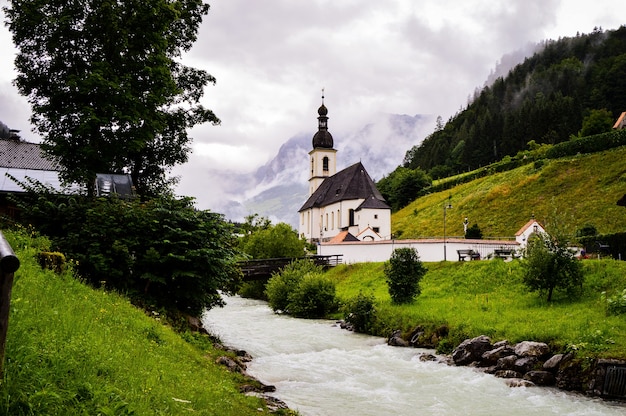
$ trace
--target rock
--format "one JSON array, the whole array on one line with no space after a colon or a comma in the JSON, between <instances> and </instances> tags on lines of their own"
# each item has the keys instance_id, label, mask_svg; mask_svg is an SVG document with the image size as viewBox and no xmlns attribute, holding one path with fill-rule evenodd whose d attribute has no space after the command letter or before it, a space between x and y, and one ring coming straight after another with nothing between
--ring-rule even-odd
<instances>
[{"instance_id":1,"label":"rock","mask_svg":"<svg viewBox=\"0 0 626 416\"><path fill-rule=\"evenodd\" d=\"M516 355L510 355L499 359L497 362L497 369L502 370L511 370L513 369L518 358Z\"/></svg>"},{"instance_id":2,"label":"rock","mask_svg":"<svg viewBox=\"0 0 626 416\"><path fill-rule=\"evenodd\" d=\"M484 362L491 364L496 364L501 358L515 354L513 348L507 345L501 345L496 348L494 344L494 349L485 352L481 357Z\"/></svg>"},{"instance_id":3,"label":"rock","mask_svg":"<svg viewBox=\"0 0 626 416\"><path fill-rule=\"evenodd\" d=\"M524 380L532 381L535 385L544 386L549 386L555 384L555 377L551 372L547 371L529 371L523 376Z\"/></svg>"},{"instance_id":4,"label":"rock","mask_svg":"<svg viewBox=\"0 0 626 416\"><path fill-rule=\"evenodd\" d=\"M548 345L544 343L531 341L523 341L515 345L515 354L520 357L540 357L546 355L550 353L550 349Z\"/></svg>"},{"instance_id":5,"label":"rock","mask_svg":"<svg viewBox=\"0 0 626 416\"><path fill-rule=\"evenodd\" d=\"M402 338L401 335L401 331L397 330L396 330L388 340L387 344L391 346L405 347L409 347L409 343Z\"/></svg>"},{"instance_id":6,"label":"rock","mask_svg":"<svg viewBox=\"0 0 626 416\"><path fill-rule=\"evenodd\" d=\"M216 363L227 367L228 370L232 372L244 374L246 369L245 365L243 363L239 362L234 359L230 357L225 356L217 357Z\"/></svg>"},{"instance_id":7,"label":"rock","mask_svg":"<svg viewBox=\"0 0 626 416\"><path fill-rule=\"evenodd\" d=\"M509 340L504 340L497 342L493 344L493 348L496 349L504 346L508 346L510 345L508 341Z\"/></svg>"},{"instance_id":8,"label":"rock","mask_svg":"<svg viewBox=\"0 0 626 416\"><path fill-rule=\"evenodd\" d=\"M438 361L437 357L435 355L431 354L422 354L420 355L419 356L419 360L423 362L432 361Z\"/></svg>"},{"instance_id":9,"label":"rock","mask_svg":"<svg viewBox=\"0 0 626 416\"><path fill-rule=\"evenodd\" d=\"M530 356L517 359L514 364L514 369L520 373L524 374L534 369L538 361L536 357Z\"/></svg>"},{"instance_id":10,"label":"rock","mask_svg":"<svg viewBox=\"0 0 626 416\"><path fill-rule=\"evenodd\" d=\"M467 365L475 361L479 361L484 353L492 349L491 341L488 336L482 335L472 339L467 339L460 344L452 353L452 358L457 366L463 365Z\"/></svg>"},{"instance_id":11,"label":"rock","mask_svg":"<svg viewBox=\"0 0 626 416\"><path fill-rule=\"evenodd\" d=\"M556 371L558 368L564 356L563 354L556 354L546 361L543 365L543 369L547 371Z\"/></svg>"},{"instance_id":12,"label":"rock","mask_svg":"<svg viewBox=\"0 0 626 416\"><path fill-rule=\"evenodd\" d=\"M516 378L521 379L523 375L520 373L516 371L512 370L499 370L494 373L495 376L501 378Z\"/></svg>"},{"instance_id":13,"label":"rock","mask_svg":"<svg viewBox=\"0 0 626 416\"><path fill-rule=\"evenodd\" d=\"M504 382L510 387L531 387L535 386L532 382L527 380L516 378L510 378L512 379L508 379Z\"/></svg>"},{"instance_id":14,"label":"rock","mask_svg":"<svg viewBox=\"0 0 626 416\"><path fill-rule=\"evenodd\" d=\"M556 376L556 386L562 390L575 391L583 391L583 387L585 384L585 372L582 367L580 360L576 360L564 358L559 366L559 370Z\"/></svg>"}]
</instances>

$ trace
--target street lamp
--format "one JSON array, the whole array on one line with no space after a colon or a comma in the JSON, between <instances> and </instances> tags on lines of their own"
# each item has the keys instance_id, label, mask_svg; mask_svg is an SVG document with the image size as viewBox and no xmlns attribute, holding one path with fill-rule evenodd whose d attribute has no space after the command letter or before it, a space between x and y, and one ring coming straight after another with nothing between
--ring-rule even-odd
<instances>
[{"instance_id":1,"label":"street lamp","mask_svg":"<svg viewBox=\"0 0 626 416\"><path fill-rule=\"evenodd\" d=\"M444 257L444 261L448 260L447 259L446 248L446 212L447 210L452 208L452 206L450 202L451 197L450 196L447 202L448 203L444 203L443 210L443 218L444 232L443 239Z\"/></svg>"}]
</instances>

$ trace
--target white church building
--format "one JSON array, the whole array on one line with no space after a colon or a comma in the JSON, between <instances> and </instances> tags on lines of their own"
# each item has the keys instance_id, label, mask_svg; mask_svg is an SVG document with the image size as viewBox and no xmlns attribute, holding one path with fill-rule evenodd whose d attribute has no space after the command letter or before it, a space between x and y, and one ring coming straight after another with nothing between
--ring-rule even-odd
<instances>
[{"instance_id":1,"label":"white church building","mask_svg":"<svg viewBox=\"0 0 626 416\"><path fill-rule=\"evenodd\" d=\"M328 129L328 111L323 102L322 95L322 104L318 110L318 130L312 138L312 148L310 152L309 197L299 211L299 235L310 242L367 241L391 240L391 209L377 188L361 162L356 163L336 173L337 162L333 139Z\"/></svg>"}]
</instances>

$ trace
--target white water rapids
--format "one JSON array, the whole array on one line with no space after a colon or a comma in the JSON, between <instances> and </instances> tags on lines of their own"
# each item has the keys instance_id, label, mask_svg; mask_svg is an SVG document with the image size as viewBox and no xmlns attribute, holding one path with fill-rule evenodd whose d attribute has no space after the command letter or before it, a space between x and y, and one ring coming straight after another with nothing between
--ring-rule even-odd
<instances>
[{"instance_id":1,"label":"white water rapids","mask_svg":"<svg viewBox=\"0 0 626 416\"><path fill-rule=\"evenodd\" d=\"M276 386L276 391L270 395L284 401L291 409L298 410L303 416L428 415L537 415L606 416L626 414L626 405L567 393L551 388L509 388L503 380L467 367L457 367L435 362L423 362L418 359L420 354L434 352L429 350L386 346L384 339L356 334L339 328L332 321L304 320L274 314L265 302L229 296L225 308L215 308L205 314L202 322L210 332L220 337L223 343L231 347L245 350L255 358L248 365L248 373L264 383Z\"/></svg>"}]
</instances>

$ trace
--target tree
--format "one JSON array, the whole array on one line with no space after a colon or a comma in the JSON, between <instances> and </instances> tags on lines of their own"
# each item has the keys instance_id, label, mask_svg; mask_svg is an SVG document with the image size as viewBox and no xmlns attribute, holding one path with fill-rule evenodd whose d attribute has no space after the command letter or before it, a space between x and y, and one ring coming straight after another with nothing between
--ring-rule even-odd
<instances>
[{"instance_id":1,"label":"tree","mask_svg":"<svg viewBox=\"0 0 626 416\"><path fill-rule=\"evenodd\" d=\"M479 226L475 223L470 227L468 227L464 237L467 239L482 239L483 236L482 231Z\"/></svg>"},{"instance_id":2,"label":"tree","mask_svg":"<svg viewBox=\"0 0 626 416\"><path fill-rule=\"evenodd\" d=\"M579 133L579 138L611 131L613 124L613 117L611 112L606 109L599 110L593 110L584 118L582 127Z\"/></svg>"},{"instance_id":3,"label":"tree","mask_svg":"<svg viewBox=\"0 0 626 416\"><path fill-rule=\"evenodd\" d=\"M531 238L528 244L524 266L523 283L532 291L547 292L547 301L551 302L554 290L561 289L571 293L581 287L584 279L581 265L573 251L569 249L566 238L559 236L552 236L545 233L539 233Z\"/></svg>"},{"instance_id":4,"label":"tree","mask_svg":"<svg viewBox=\"0 0 626 416\"><path fill-rule=\"evenodd\" d=\"M220 123L215 114L199 104L205 86L216 81L205 71L185 66L176 60L195 43L198 27L210 6L199 0L10 0L10 7L3 8L15 44L19 51L15 63L18 73L15 83L21 94L27 96L32 108L31 121L43 139L42 148L59 162L63 181L84 184L91 194L96 173L130 173L140 195L156 195L169 186L165 175L172 166L187 161L190 140L186 129L205 122Z\"/></svg>"},{"instance_id":5,"label":"tree","mask_svg":"<svg viewBox=\"0 0 626 416\"><path fill-rule=\"evenodd\" d=\"M399 248L394 250L389 260L384 264L384 272L388 286L389 293L393 302L397 304L410 303L417 296L421 293L419 282L426 272L426 268L423 265L416 250L412 248Z\"/></svg>"},{"instance_id":6,"label":"tree","mask_svg":"<svg viewBox=\"0 0 626 416\"><path fill-rule=\"evenodd\" d=\"M270 225L260 229L247 236L242 241L241 250L255 259L290 257L300 257L304 255L305 245L305 241L299 238L297 232L291 228L291 226L285 223L279 223L274 226Z\"/></svg>"},{"instance_id":7,"label":"tree","mask_svg":"<svg viewBox=\"0 0 626 416\"><path fill-rule=\"evenodd\" d=\"M425 172L418 168L412 169L399 166L386 177L380 180L377 186L381 193L391 206L393 210L399 210L417 198L420 191L431 184L431 180Z\"/></svg>"}]
</instances>

